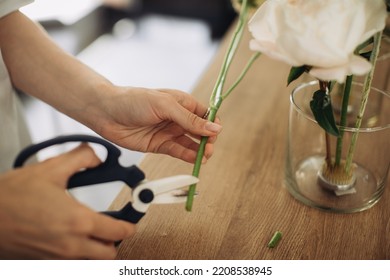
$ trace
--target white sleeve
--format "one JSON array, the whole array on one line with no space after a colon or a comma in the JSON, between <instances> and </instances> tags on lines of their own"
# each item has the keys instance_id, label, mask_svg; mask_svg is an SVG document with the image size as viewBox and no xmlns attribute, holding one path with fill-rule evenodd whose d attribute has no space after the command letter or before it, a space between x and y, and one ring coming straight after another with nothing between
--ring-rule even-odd
<instances>
[{"instance_id":1,"label":"white sleeve","mask_svg":"<svg viewBox=\"0 0 390 280\"><path fill-rule=\"evenodd\" d=\"M33 2L35 1L33 0L0 0L0 18L10 13L15 11L24 6Z\"/></svg>"}]
</instances>

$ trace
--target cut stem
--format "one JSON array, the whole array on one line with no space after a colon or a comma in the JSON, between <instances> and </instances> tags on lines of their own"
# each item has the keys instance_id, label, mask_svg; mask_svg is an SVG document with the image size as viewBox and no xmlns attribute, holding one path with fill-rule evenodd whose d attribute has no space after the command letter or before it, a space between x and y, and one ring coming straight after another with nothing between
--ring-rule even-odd
<instances>
[{"instance_id":1,"label":"cut stem","mask_svg":"<svg viewBox=\"0 0 390 280\"><path fill-rule=\"evenodd\" d=\"M363 117L367 103L369 95L375 68L380 48L381 43L382 31L374 35L374 44L370 59L372 66L371 70L370 70L365 79L363 88L363 92L359 110L356 121L355 126L355 130L352 136L351 141L346 160L346 172L351 174L352 169L352 165L354 153L356 146L357 140Z\"/></svg>"},{"instance_id":2,"label":"cut stem","mask_svg":"<svg viewBox=\"0 0 390 280\"><path fill-rule=\"evenodd\" d=\"M344 87L343 95L341 112L340 119L340 127L339 132L340 134L337 139L336 149L335 160L335 166L339 166L341 162L342 153L342 149L344 132L344 128L346 127L347 121L348 108L349 102L349 98L351 90L352 83L353 77L352 75L348 76L347 75L346 81Z\"/></svg>"},{"instance_id":3,"label":"cut stem","mask_svg":"<svg viewBox=\"0 0 390 280\"><path fill-rule=\"evenodd\" d=\"M282 232L278 231L276 231L269 242L267 246L270 248L272 248L276 247L280 240L281 240L282 236Z\"/></svg>"}]
</instances>

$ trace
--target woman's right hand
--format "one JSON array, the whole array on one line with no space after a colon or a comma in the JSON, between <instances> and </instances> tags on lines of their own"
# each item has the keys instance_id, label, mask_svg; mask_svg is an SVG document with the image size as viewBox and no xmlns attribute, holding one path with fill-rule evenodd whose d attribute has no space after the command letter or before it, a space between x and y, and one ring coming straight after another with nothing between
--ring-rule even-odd
<instances>
[{"instance_id":1,"label":"woman's right hand","mask_svg":"<svg viewBox=\"0 0 390 280\"><path fill-rule=\"evenodd\" d=\"M81 169L95 167L101 162L88 144L83 144L71 151L39 163L16 169L0 175L0 258L5 259L112 259L116 257L115 241L121 240L134 234L135 230L135 225L123 221L117 220L103 214L95 212L77 201L66 192L66 188L69 177Z\"/></svg>"}]
</instances>

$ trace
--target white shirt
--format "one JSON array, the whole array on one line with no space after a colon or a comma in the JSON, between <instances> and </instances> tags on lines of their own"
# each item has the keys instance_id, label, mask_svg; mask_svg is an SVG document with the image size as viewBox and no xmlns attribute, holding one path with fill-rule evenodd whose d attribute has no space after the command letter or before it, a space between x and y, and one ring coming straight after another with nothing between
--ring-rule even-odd
<instances>
[{"instance_id":1,"label":"white shirt","mask_svg":"<svg viewBox=\"0 0 390 280\"><path fill-rule=\"evenodd\" d=\"M0 173L5 171L11 169L14 160L19 151L30 143L29 133L24 118L21 104L16 92L12 86L8 72L1 55L1 48L0 50ZM28 4L33 2L33 0L0 0L0 18Z\"/></svg>"}]
</instances>

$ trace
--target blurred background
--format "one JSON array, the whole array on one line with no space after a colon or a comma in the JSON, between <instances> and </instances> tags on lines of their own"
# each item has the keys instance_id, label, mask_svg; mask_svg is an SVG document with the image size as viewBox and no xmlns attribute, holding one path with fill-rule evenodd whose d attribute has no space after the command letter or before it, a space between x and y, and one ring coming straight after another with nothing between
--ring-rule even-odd
<instances>
[{"instance_id":1,"label":"blurred background","mask_svg":"<svg viewBox=\"0 0 390 280\"><path fill-rule=\"evenodd\" d=\"M75 0L36 0L33 4L24 7L21 11L34 20L40 22L56 43L66 51L72 54L117 85L123 85L153 88L175 88L190 93L205 69L213 58L222 37L236 16L229 0ZM49 106L37 100L22 94L22 100L26 110L26 117L34 143L60 135L80 133L95 135L92 131L53 109ZM123 185L122 181L107 184L73 190L72 194L79 200L94 209L101 211L107 209ZM138 164L144 155L141 153L122 149L120 161L123 165ZM39 155L41 159L63 152L68 147L60 146L54 149L48 149ZM99 156L104 160L105 150L95 147Z\"/></svg>"}]
</instances>

